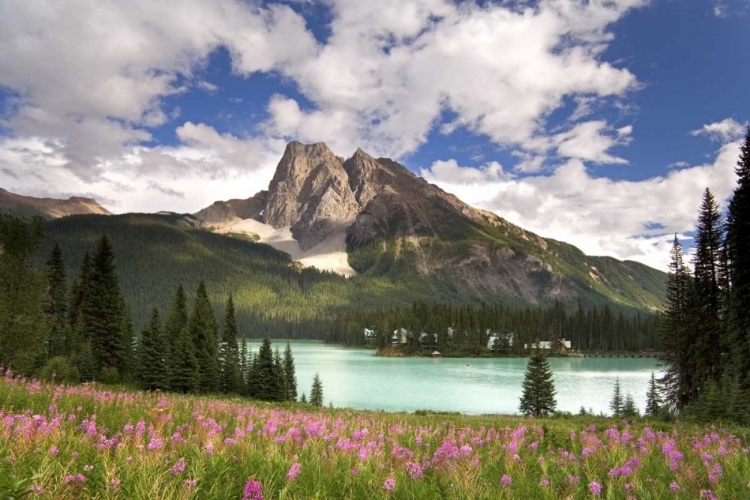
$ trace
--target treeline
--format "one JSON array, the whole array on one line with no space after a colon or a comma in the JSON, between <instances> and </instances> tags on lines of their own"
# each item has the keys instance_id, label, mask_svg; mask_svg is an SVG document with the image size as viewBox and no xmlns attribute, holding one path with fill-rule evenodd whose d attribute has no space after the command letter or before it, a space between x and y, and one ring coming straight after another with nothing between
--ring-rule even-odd
<instances>
[{"instance_id":1,"label":"treeline","mask_svg":"<svg viewBox=\"0 0 750 500\"><path fill-rule=\"evenodd\" d=\"M353 346L374 345L381 348L391 345L393 332L404 328L408 334L405 349L415 351L420 348L420 333L431 334L428 343L440 350L448 349L467 354L479 354L487 347L490 336L499 333L496 347L498 352L522 353L525 344L562 339L570 340L574 349L609 351L614 350L637 351L657 349L660 345L656 315L640 314L626 315L621 311L616 313L608 306L586 309L579 303L576 309L570 311L559 301L549 308L540 307L516 309L500 305L463 306L437 303L430 305L420 301L407 308L346 312L336 316L325 340ZM364 333L365 329L375 332L367 338Z\"/></svg>"},{"instance_id":2,"label":"treeline","mask_svg":"<svg viewBox=\"0 0 750 500\"><path fill-rule=\"evenodd\" d=\"M227 298L221 333L204 282L199 282L191 311L182 285L178 287L164 323L158 308L154 307L139 335L135 335L130 310L122 295L114 261L115 257L106 234L101 236L93 253L84 254L79 272L69 288L62 253L58 245L54 246L41 274L32 267L30 258L43 237L43 221L37 218L29 221L10 216L0 216L0 327L0 364L4 370L66 382L97 380L111 383L131 382L146 390L239 394L262 400L277 401L297 400L297 384L293 354L288 343L283 355L265 338L257 353L248 352L245 343L239 341L233 296ZM322 385L316 376L312 402L322 404Z\"/></svg>"},{"instance_id":3,"label":"treeline","mask_svg":"<svg viewBox=\"0 0 750 500\"><path fill-rule=\"evenodd\" d=\"M736 170L738 182L724 220L712 192L706 188L699 211L694 253L690 263L686 263L681 246L676 236L672 247L668 287L668 303L664 317L662 334L664 358L667 368L661 384L667 403L677 412L699 415L707 419L729 418L748 424L750 412L750 126L744 141Z\"/></svg>"}]
</instances>

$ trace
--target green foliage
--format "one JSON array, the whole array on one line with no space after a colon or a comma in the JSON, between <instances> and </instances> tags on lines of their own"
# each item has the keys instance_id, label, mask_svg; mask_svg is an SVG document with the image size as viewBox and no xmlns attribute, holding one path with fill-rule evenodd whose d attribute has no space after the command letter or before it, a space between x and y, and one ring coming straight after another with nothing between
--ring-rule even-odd
<instances>
[{"instance_id":1,"label":"green foliage","mask_svg":"<svg viewBox=\"0 0 750 500\"><path fill-rule=\"evenodd\" d=\"M612 412L612 415L616 418L624 416L625 403L623 399L620 382L618 377L615 383L612 398L610 402L610 408Z\"/></svg>"},{"instance_id":2,"label":"green foliage","mask_svg":"<svg viewBox=\"0 0 750 500\"><path fill-rule=\"evenodd\" d=\"M59 383L74 384L80 382L80 375L77 368L73 365L67 357L61 356L55 356L47 361L43 367L39 370L39 379L47 381L53 381Z\"/></svg>"},{"instance_id":3,"label":"green foliage","mask_svg":"<svg viewBox=\"0 0 750 500\"><path fill-rule=\"evenodd\" d=\"M622 416L626 418L632 418L639 417L640 413L638 409L632 394L627 393L624 403L622 407Z\"/></svg>"},{"instance_id":4,"label":"green foliage","mask_svg":"<svg viewBox=\"0 0 750 500\"><path fill-rule=\"evenodd\" d=\"M311 390L311 394L309 402L312 406L321 407L323 406L324 399L323 394L323 388L322 383L317 372L313 379Z\"/></svg>"},{"instance_id":5,"label":"green foliage","mask_svg":"<svg viewBox=\"0 0 750 500\"><path fill-rule=\"evenodd\" d=\"M270 340L267 336L262 342L256 360L257 366L253 368L255 369L254 379L252 383L254 387L253 396L258 399L266 401L280 401L284 399L282 389L283 377L281 367L275 362Z\"/></svg>"},{"instance_id":6,"label":"green foliage","mask_svg":"<svg viewBox=\"0 0 750 500\"><path fill-rule=\"evenodd\" d=\"M519 411L525 415L532 415L536 417L545 416L549 416L555 413L556 409L556 402L555 398L556 392L549 363L546 357L541 353L537 352L530 357L527 366L523 383L523 393L520 402Z\"/></svg>"},{"instance_id":7,"label":"green foliage","mask_svg":"<svg viewBox=\"0 0 750 500\"><path fill-rule=\"evenodd\" d=\"M656 417L658 416L662 402L657 386L655 374L652 372L647 393L647 398L644 416Z\"/></svg>"},{"instance_id":8,"label":"green foliage","mask_svg":"<svg viewBox=\"0 0 750 500\"><path fill-rule=\"evenodd\" d=\"M201 281L196 292L194 306L189 326L190 332L195 348L199 371L199 382L200 390L206 392L218 392L220 383L220 369L218 359L218 329L212 307L207 294L205 283Z\"/></svg>"},{"instance_id":9,"label":"green foliage","mask_svg":"<svg viewBox=\"0 0 750 500\"><path fill-rule=\"evenodd\" d=\"M42 238L43 226L40 219L34 219L29 222L12 216L0 215L0 243L3 247L0 251L0 366L11 367L16 373L30 374L42 361L48 352L47 342L49 333L48 318L44 311L45 297L45 281L42 275L32 268L29 257L35 252Z\"/></svg>"},{"instance_id":10,"label":"green foliage","mask_svg":"<svg viewBox=\"0 0 750 500\"><path fill-rule=\"evenodd\" d=\"M67 352L68 337L70 330L68 323L68 294L64 263L62 257L62 253L59 246L55 245L45 266L46 290L46 299L44 305L44 311L47 316L49 327L49 356L58 356Z\"/></svg>"},{"instance_id":11,"label":"green foliage","mask_svg":"<svg viewBox=\"0 0 750 500\"><path fill-rule=\"evenodd\" d=\"M161 325L159 312L157 308L153 308L150 322L142 329L138 351L139 366L138 379L140 387L146 390L165 390L169 388L169 378L167 352L167 345Z\"/></svg>"},{"instance_id":12,"label":"green foliage","mask_svg":"<svg viewBox=\"0 0 750 500\"><path fill-rule=\"evenodd\" d=\"M223 393L239 393L241 386L240 355L237 337L237 325L235 317L235 310L231 293L226 306L224 332L221 343L220 358L220 369L221 375L220 388Z\"/></svg>"},{"instance_id":13,"label":"green foliage","mask_svg":"<svg viewBox=\"0 0 750 500\"><path fill-rule=\"evenodd\" d=\"M292 350L288 341L284 353L283 367L284 379L285 400L296 401L297 397L297 380L295 370L295 365Z\"/></svg>"}]
</instances>

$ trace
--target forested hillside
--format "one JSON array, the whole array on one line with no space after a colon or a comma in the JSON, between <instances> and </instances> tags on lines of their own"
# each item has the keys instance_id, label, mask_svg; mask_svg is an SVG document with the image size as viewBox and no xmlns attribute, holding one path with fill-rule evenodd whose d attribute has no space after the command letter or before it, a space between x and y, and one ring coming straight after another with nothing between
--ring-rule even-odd
<instances>
[{"instance_id":1,"label":"forested hillside","mask_svg":"<svg viewBox=\"0 0 750 500\"><path fill-rule=\"evenodd\" d=\"M201 280L205 280L209 295L220 320L224 302L231 291L235 299L240 336L259 337L267 334L278 337L322 337L330 329L334 317L349 311L404 308L419 300L429 303L466 304L503 304L516 307L529 306L525 302L498 296L478 297L468 294L444 281L412 275L408 278L359 276L347 279L337 274L296 266L287 255L267 245L252 242L245 238L217 234L193 227L190 216L171 214L128 214L113 216L72 216L46 222L46 237L36 257L39 265L45 262L55 242L60 246L69 282L77 275L85 252L92 251L102 234L106 234L111 242L124 297L131 307L136 327L146 322L153 306L165 311L179 283L191 294ZM584 297L582 304L586 307L607 303L604 299L593 302ZM635 312L613 304L614 311ZM574 309L576 302L569 302L567 306ZM606 277L606 267L602 266L601 273ZM634 266L635 273L643 266Z\"/></svg>"}]
</instances>

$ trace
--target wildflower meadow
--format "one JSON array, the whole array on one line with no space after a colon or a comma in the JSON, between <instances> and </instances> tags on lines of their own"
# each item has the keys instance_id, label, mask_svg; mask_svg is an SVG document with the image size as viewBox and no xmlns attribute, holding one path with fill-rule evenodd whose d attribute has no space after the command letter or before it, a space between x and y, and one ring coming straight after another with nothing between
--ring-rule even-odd
<instances>
[{"instance_id":1,"label":"wildflower meadow","mask_svg":"<svg viewBox=\"0 0 750 500\"><path fill-rule=\"evenodd\" d=\"M274 405L246 400L140 392L91 384L72 386L48 384L7 375L0 378L0 497L52 499L102 498L155 499L275 499L346 498L548 499L569 498L644 499L750 499L750 462L748 437L744 429L642 420L630 422L598 417L535 419L518 417L380 413L338 409L319 409L292 403Z\"/></svg>"}]
</instances>

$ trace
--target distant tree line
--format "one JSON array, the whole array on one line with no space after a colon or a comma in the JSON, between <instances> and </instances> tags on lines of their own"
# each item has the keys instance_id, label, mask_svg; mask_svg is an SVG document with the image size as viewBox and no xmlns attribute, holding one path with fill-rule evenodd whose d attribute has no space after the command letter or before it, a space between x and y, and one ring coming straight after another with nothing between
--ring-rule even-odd
<instances>
[{"instance_id":1,"label":"distant tree line","mask_svg":"<svg viewBox=\"0 0 750 500\"><path fill-rule=\"evenodd\" d=\"M438 349L449 349L467 354L478 354L488 346L489 338L494 334L500 334L495 341L496 352L523 353L525 344L530 345L539 341L571 340L573 349L608 351L614 350L629 351L655 350L660 346L657 315L638 313L627 315L621 311L616 313L608 306L586 309L579 303L571 312L558 300L552 307L515 308L499 305L455 305L438 303L431 305L418 301L409 308L342 312L336 316L325 340L353 346L372 344L381 348L389 346L394 331L402 328L408 331L406 349L414 351L420 349L420 333L430 334L429 343ZM372 330L372 334L365 336L365 329Z\"/></svg>"},{"instance_id":2,"label":"distant tree line","mask_svg":"<svg viewBox=\"0 0 750 500\"><path fill-rule=\"evenodd\" d=\"M750 130L749 126L736 169L738 182L724 219L712 192L706 188L700 207L693 256L690 263L686 263L682 248L676 236L672 247L668 287L668 301L662 324L662 341L666 371L661 384L666 403L675 411L688 414L696 414L711 420L725 418L748 424L750 417Z\"/></svg>"}]
</instances>

